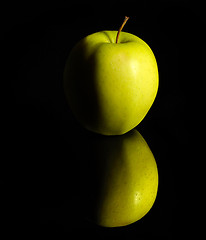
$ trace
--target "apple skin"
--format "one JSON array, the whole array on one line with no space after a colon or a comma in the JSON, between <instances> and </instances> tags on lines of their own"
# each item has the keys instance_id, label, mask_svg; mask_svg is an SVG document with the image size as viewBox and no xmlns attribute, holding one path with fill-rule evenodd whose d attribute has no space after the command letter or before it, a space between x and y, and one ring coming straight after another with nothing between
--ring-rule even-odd
<instances>
[{"instance_id":1,"label":"apple skin","mask_svg":"<svg viewBox=\"0 0 206 240\"><path fill-rule=\"evenodd\" d=\"M81 141L87 141L85 148L83 151L81 159L83 164L81 176L81 185L80 189L81 193L79 198L81 199L80 205L85 204L83 208L86 209L85 214L89 220L103 227L118 227L127 225L137 221L147 214L152 207L155 201L158 189L158 171L155 159L148 145L139 132L135 128L129 132L120 136L105 136L99 135L90 139L86 138Z\"/></svg>"},{"instance_id":2,"label":"apple skin","mask_svg":"<svg viewBox=\"0 0 206 240\"><path fill-rule=\"evenodd\" d=\"M120 32L119 42L115 44L117 31L101 31L87 36L78 42L71 52L65 64L64 77L64 89L66 98L71 109L77 120L87 129L94 132L105 135L120 135L125 133L137 126L146 115L153 103L157 93L159 80L157 63L154 54L148 45L138 37L132 34L124 32Z\"/></svg>"}]
</instances>

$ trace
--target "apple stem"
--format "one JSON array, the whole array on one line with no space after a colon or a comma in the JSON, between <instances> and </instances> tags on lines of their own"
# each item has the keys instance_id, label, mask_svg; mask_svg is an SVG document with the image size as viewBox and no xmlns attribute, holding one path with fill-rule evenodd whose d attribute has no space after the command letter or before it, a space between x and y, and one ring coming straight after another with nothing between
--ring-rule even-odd
<instances>
[{"instance_id":1,"label":"apple stem","mask_svg":"<svg viewBox=\"0 0 206 240\"><path fill-rule=\"evenodd\" d=\"M118 31L116 38L116 43L118 43L120 33L122 30L124 26L129 18L130 17L125 16L124 22L122 24Z\"/></svg>"}]
</instances>

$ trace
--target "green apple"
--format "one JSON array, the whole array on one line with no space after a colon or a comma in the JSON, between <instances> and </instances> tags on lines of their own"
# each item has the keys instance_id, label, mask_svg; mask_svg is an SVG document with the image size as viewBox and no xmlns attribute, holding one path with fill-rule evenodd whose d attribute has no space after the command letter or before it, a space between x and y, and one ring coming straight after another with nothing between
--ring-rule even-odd
<instances>
[{"instance_id":1,"label":"green apple","mask_svg":"<svg viewBox=\"0 0 206 240\"><path fill-rule=\"evenodd\" d=\"M105 135L120 135L125 133L132 129L140 123L147 113L152 105L156 96L158 88L158 69L155 57L149 46L142 40L138 37L129 33L117 31L102 31L92 34L80 40L72 50L65 64L64 77L64 88L66 97L70 107L76 118L86 129Z\"/></svg>"},{"instance_id":2,"label":"green apple","mask_svg":"<svg viewBox=\"0 0 206 240\"><path fill-rule=\"evenodd\" d=\"M98 225L106 227L116 227L128 225L140 219L147 214L152 207L156 198L158 187L158 171L155 159L148 145L139 132L135 128L129 132L120 136L97 136L93 141L93 145L90 140L88 144L90 146L84 153L84 155L87 150L90 155L89 160L83 160L85 165L83 170L86 174L80 182L86 185L80 187L81 195L81 204L85 203L85 199L90 195L91 197L87 200L87 204L85 207L88 211L89 218Z\"/></svg>"}]
</instances>

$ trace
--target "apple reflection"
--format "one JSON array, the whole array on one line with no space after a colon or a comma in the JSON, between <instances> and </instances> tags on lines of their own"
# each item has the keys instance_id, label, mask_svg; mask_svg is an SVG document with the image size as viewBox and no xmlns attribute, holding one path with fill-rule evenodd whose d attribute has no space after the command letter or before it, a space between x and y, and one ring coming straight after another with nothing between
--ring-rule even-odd
<instances>
[{"instance_id":1,"label":"apple reflection","mask_svg":"<svg viewBox=\"0 0 206 240\"><path fill-rule=\"evenodd\" d=\"M135 129L121 136L106 136L90 133L84 134L78 142L78 145L81 144L81 150L77 153L80 166L79 179L80 184L79 191L79 204L82 204L88 219L101 226L108 227L116 227L128 225L142 218L150 210L154 203L157 194L158 184L158 171L155 159L147 143L137 130Z\"/></svg>"}]
</instances>

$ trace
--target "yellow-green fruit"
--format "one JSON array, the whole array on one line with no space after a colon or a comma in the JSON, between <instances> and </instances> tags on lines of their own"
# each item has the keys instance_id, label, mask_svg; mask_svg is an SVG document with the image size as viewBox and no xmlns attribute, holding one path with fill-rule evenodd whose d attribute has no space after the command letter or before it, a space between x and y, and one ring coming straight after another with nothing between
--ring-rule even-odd
<instances>
[{"instance_id":1,"label":"yellow-green fruit","mask_svg":"<svg viewBox=\"0 0 206 240\"><path fill-rule=\"evenodd\" d=\"M157 194L158 184L158 172L155 159L149 147L144 139L137 130L133 130L121 136L117 136L98 138L94 146L96 152L95 157L91 163L95 178L91 177L92 173L89 173L91 180L91 184L94 184L95 191L92 194L90 213L91 213L92 219L96 224L107 227L115 227L128 225L140 219L150 210L154 203ZM86 186L88 190L91 186Z\"/></svg>"},{"instance_id":2,"label":"yellow-green fruit","mask_svg":"<svg viewBox=\"0 0 206 240\"><path fill-rule=\"evenodd\" d=\"M79 122L88 130L105 135L120 135L125 133L137 126L146 115L153 103L157 93L158 87L158 70L155 57L149 46L142 40L138 37L130 33L122 32L120 34L118 43L115 43L117 31L102 31L90 35L82 39L72 50L65 65L64 76L64 86L65 94L71 109Z\"/></svg>"}]
</instances>

